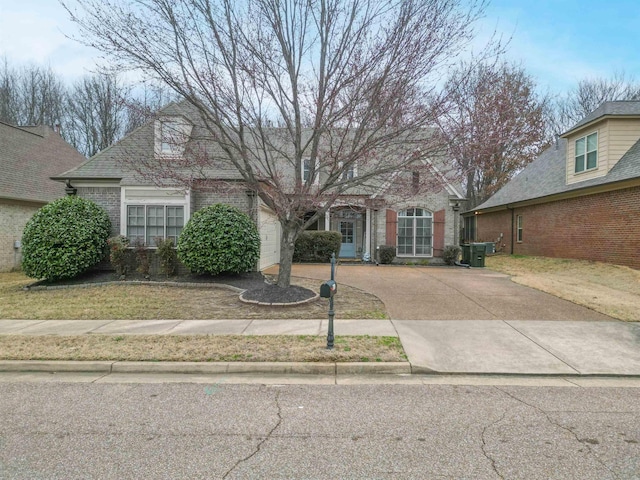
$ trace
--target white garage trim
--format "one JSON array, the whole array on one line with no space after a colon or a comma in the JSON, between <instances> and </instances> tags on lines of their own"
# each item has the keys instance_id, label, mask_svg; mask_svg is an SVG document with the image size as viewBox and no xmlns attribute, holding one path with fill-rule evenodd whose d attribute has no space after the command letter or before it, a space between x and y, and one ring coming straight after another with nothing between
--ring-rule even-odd
<instances>
[{"instance_id":1,"label":"white garage trim","mask_svg":"<svg viewBox=\"0 0 640 480\"><path fill-rule=\"evenodd\" d=\"M279 264L280 254L280 237L281 233L280 224L274 212L264 205L259 208L258 215L258 228L260 235L261 242L260 253L259 269L263 270L275 264Z\"/></svg>"}]
</instances>

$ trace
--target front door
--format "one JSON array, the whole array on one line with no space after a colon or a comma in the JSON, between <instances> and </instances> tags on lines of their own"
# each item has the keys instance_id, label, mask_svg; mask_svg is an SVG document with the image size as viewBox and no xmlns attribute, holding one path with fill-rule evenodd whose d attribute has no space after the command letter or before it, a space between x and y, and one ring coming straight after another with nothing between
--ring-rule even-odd
<instances>
[{"instance_id":1,"label":"front door","mask_svg":"<svg viewBox=\"0 0 640 480\"><path fill-rule=\"evenodd\" d=\"M356 254L355 241L355 220L340 220L339 227L342 238L341 244L340 257L343 258L355 258Z\"/></svg>"}]
</instances>

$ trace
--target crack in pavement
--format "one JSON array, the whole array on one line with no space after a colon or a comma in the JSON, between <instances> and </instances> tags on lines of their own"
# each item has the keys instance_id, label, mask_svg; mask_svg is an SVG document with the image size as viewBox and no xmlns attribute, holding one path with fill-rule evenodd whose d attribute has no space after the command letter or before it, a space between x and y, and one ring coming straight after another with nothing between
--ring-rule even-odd
<instances>
[{"instance_id":1,"label":"crack in pavement","mask_svg":"<svg viewBox=\"0 0 640 480\"><path fill-rule=\"evenodd\" d=\"M497 420L484 427L481 434L481 442L482 440L481 450L484 456L490 461L492 468L496 474L500 479L504 479L503 475L499 472L496 463L496 461L486 450L487 443L486 445L485 435L488 429L494 426L503 421L506 416L508 410L505 410L500 418Z\"/></svg>"},{"instance_id":2,"label":"crack in pavement","mask_svg":"<svg viewBox=\"0 0 640 480\"><path fill-rule=\"evenodd\" d=\"M555 421L551 418L548 412L537 406L529 403L520 398L515 395L508 392L499 387L495 387L495 388L511 398L543 414L550 424L567 432L579 443L587 448L588 453L615 478L618 479L618 475L596 455L591 446L591 444L588 439L581 439L571 427L566 427Z\"/></svg>"},{"instance_id":3,"label":"crack in pavement","mask_svg":"<svg viewBox=\"0 0 640 480\"><path fill-rule=\"evenodd\" d=\"M281 406L279 402L280 392L278 389L275 393L275 402L277 409L277 421L275 425L267 434L256 446L253 452L247 456L237 461L222 477L223 480L227 478L239 465L249 460L259 453L263 444L270 439L273 433L278 429L282 422L282 410Z\"/></svg>"}]
</instances>

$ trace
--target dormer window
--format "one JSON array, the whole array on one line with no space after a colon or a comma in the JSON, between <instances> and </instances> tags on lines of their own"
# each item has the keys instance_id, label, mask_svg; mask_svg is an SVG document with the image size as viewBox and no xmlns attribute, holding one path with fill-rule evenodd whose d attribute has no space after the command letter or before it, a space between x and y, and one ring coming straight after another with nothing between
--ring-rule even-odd
<instances>
[{"instance_id":1,"label":"dormer window","mask_svg":"<svg viewBox=\"0 0 640 480\"><path fill-rule=\"evenodd\" d=\"M160 125L161 148L160 150L162 154L172 154L180 152L179 144L183 142L180 122L173 120L163 120Z\"/></svg>"},{"instance_id":2,"label":"dormer window","mask_svg":"<svg viewBox=\"0 0 640 480\"><path fill-rule=\"evenodd\" d=\"M596 132L581 138L580 138L575 141L575 173L577 173L597 168L598 156L598 141L597 132Z\"/></svg>"},{"instance_id":3,"label":"dormer window","mask_svg":"<svg viewBox=\"0 0 640 480\"><path fill-rule=\"evenodd\" d=\"M301 169L302 181L306 183L314 184L314 185L319 183L319 179L318 174L319 162L317 158L314 166L311 159L307 157L302 159L302 167ZM310 176L311 180L309 181Z\"/></svg>"},{"instance_id":4,"label":"dormer window","mask_svg":"<svg viewBox=\"0 0 640 480\"><path fill-rule=\"evenodd\" d=\"M185 150L186 144L190 137L192 129L192 125L182 117L176 116L166 117L160 119L155 122L155 143L154 150L156 155L161 156L172 157L182 155Z\"/></svg>"},{"instance_id":5,"label":"dormer window","mask_svg":"<svg viewBox=\"0 0 640 480\"><path fill-rule=\"evenodd\" d=\"M347 167L345 169L344 162L339 162L339 167L342 171L342 172L340 176L340 180L343 181L351 180L357 176L357 172L355 163L352 163Z\"/></svg>"}]
</instances>

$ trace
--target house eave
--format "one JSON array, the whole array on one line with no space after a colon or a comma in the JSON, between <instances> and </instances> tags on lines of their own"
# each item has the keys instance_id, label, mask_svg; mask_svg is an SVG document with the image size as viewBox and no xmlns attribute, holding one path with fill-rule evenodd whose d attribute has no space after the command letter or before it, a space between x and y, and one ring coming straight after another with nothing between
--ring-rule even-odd
<instances>
[{"instance_id":1,"label":"house eave","mask_svg":"<svg viewBox=\"0 0 640 480\"><path fill-rule=\"evenodd\" d=\"M464 213L479 215L517 208L547 203L586 196L596 194L604 193L633 187L640 186L640 177L630 179L582 188L522 201L499 205L482 209L477 209Z\"/></svg>"},{"instance_id":2,"label":"house eave","mask_svg":"<svg viewBox=\"0 0 640 480\"><path fill-rule=\"evenodd\" d=\"M611 114L607 114L594 119L587 123L571 129L559 135L561 139L562 138L566 138L583 130L587 130L591 128L595 125L609 119L640 119L640 115L629 115Z\"/></svg>"}]
</instances>

